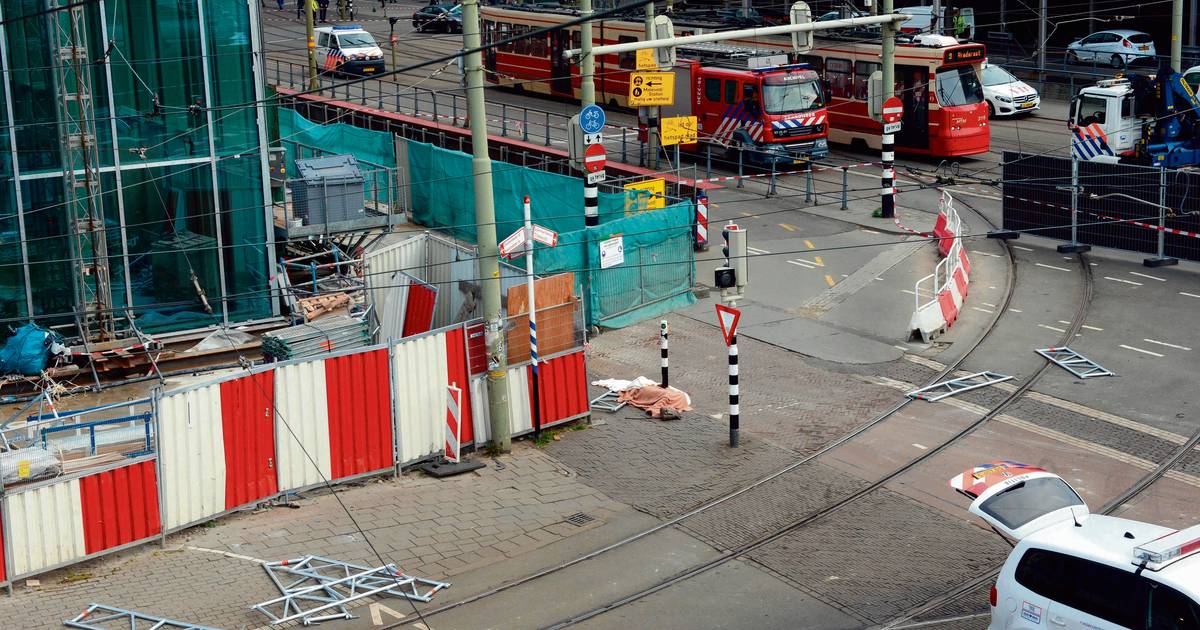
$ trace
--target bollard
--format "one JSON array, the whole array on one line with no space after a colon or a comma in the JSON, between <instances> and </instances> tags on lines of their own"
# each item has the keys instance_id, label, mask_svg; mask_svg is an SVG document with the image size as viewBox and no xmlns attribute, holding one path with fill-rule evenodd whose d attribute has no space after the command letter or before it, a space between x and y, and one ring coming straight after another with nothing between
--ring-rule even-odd
<instances>
[{"instance_id":1,"label":"bollard","mask_svg":"<svg viewBox=\"0 0 1200 630\"><path fill-rule=\"evenodd\" d=\"M420 115L419 98L417 92L417 90L414 86L413 93L414 115ZM398 112L399 110L399 91L397 94Z\"/></svg>"},{"instance_id":2,"label":"bollard","mask_svg":"<svg viewBox=\"0 0 1200 630\"><path fill-rule=\"evenodd\" d=\"M505 103L501 103L502 107L501 126L501 134L503 137L507 137L507 106Z\"/></svg>"},{"instance_id":3,"label":"bollard","mask_svg":"<svg viewBox=\"0 0 1200 630\"><path fill-rule=\"evenodd\" d=\"M439 118L436 95L433 95L433 98L431 98L432 106L433 123L439 124Z\"/></svg>"},{"instance_id":4,"label":"bollard","mask_svg":"<svg viewBox=\"0 0 1200 630\"><path fill-rule=\"evenodd\" d=\"M771 170L768 190L765 196L769 197L776 194L776 162L772 156L770 162Z\"/></svg>"},{"instance_id":5,"label":"bollard","mask_svg":"<svg viewBox=\"0 0 1200 630\"><path fill-rule=\"evenodd\" d=\"M550 116L549 112L545 112L544 130L545 132L545 140L544 142L545 146L551 146L550 135Z\"/></svg>"},{"instance_id":6,"label":"bollard","mask_svg":"<svg viewBox=\"0 0 1200 630\"><path fill-rule=\"evenodd\" d=\"M729 432L730 447L737 448L739 444L740 414L738 377L738 355L736 334L730 336L728 353L729 409L730 407Z\"/></svg>"},{"instance_id":7,"label":"bollard","mask_svg":"<svg viewBox=\"0 0 1200 630\"><path fill-rule=\"evenodd\" d=\"M842 182L841 205L841 210L848 210L848 174L849 166L842 166Z\"/></svg>"},{"instance_id":8,"label":"bollard","mask_svg":"<svg viewBox=\"0 0 1200 630\"><path fill-rule=\"evenodd\" d=\"M812 162L806 162L805 171L806 183L805 202L811 201L815 206L816 202L816 194L814 189L813 172Z\"/></svg>"},{"instance_id":9,"label":"bollard","mask_svg":"<svg viewBox=\"0 0 1200 630\"><path fill-rule=\"evenodd\" d=\"M665 388L669 387L669 374L668 347L669 325L667 320L660 320L660 351L661 387Z\"/></svg>"},{"instance_id":10,"label":"bollard","mask_svg":"<svg viewBox=\"0 0 1200 630\"><path fill-rule=\"evenodd\" d=\"M528 141L529 138L528 133L528 108L523 108L522 135L522 141Z\"/></svg>"},{"instance_id":11,"label":"bollard","mask_svg":"<svg viewBox=\"0 0 1200 630\"><path fill-rule=\"evenodd\" d=\"M621 163L627 163L627 143L626 138L628 130L622 126L621 131Z\"/></svg>"},{"instance_id":12,"label":"bollard","mask_svg":"<svg viewBox=\"0 0 1200 630\"><path fill-rule=\"evenodd\" d=\"M738 150L738 176L737 183L736 187L740 189L744 187L743 176L743 151L740 147Z\"/></svg>"},{"instance_id":13,"label":"bollard","mask_svg":"<svg viewBox=\"0 0 1200 630\"><path fill-rule=\"evenodd\" d=\"M712 180L712 144L706 144L706 180Z\"/></svg>"}]
</instances>

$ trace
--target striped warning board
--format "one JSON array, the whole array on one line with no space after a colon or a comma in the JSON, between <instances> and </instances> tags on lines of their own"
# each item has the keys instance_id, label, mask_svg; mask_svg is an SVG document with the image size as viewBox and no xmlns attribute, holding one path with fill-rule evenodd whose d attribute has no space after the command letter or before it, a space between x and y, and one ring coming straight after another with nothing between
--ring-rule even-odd
<instances>
[{"instance_id":1,"label":"striped warning board","mask_svg":"<svg viewBox=\"0 0 1200 630\"><path fill-rule=\"evenodd\" d=\"M1090 160L1100 156L1115 156L1108 144L1106 135L1098 122L1084 126L1077 126L1073 128L1072 147L1073 154L1077 159Z\"/></svg>"}]
</instances>

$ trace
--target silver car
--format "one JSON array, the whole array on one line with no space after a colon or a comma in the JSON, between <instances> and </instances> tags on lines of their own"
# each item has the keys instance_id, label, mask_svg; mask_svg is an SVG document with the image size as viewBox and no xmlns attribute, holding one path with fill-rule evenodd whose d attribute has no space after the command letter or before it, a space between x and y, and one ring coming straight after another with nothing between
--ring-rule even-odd
<instances>
[{"instance_id":1,"label":"silver car","mask_svg":"<svg viewBox=\"0 0 1200 630\"><path fill-rule=\"evenodd\" d=\"M1153 59L1156 54L1154 42L1150 35L1138 31L1119 29L1096 32L1072 43L1067 47L1066 60L1069 63L1092 62L1110 65L1115 68L1121 68L1138 59Z\"/></svg>"}]
</instances>

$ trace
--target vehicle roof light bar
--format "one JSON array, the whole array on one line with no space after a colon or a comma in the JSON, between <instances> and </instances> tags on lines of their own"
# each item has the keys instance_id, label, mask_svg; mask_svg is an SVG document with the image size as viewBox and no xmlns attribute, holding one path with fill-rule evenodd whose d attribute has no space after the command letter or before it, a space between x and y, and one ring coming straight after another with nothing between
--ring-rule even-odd
<instances>
[{"instance_id":1,"label":"vehicle roof light bar","mask_svg":"<svg viewBox=\"0 0 1200 630\"><path fill-rule=\"evenodd\" d=\"M1140 565L1144 562L1148 570L1157 571L1181 559L1200 552L1200 525L1196 525L1189 528L1168 534L1135 548L1133 554L1133 564Z\"/></svg>"}]
</instances>

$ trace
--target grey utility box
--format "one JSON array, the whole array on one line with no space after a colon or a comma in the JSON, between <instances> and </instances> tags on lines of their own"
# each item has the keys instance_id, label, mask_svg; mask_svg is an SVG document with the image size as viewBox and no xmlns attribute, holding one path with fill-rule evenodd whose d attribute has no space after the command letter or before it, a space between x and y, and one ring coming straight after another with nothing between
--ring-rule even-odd
<instances>
[{"instance_id":1,"label":"grey utility box","mask_svg":"<svg viewBox=\"0 0 1200 630\"><path fill-rule=\"evenodd\" d=\"M301 219L306 226L357 220L365 217L364 200L364 178L355 157L351 155L337 155L317 158L299 159L295 161L298 179L289 180L293 211L292 218Z\"/></svg>"}]
</instances>

